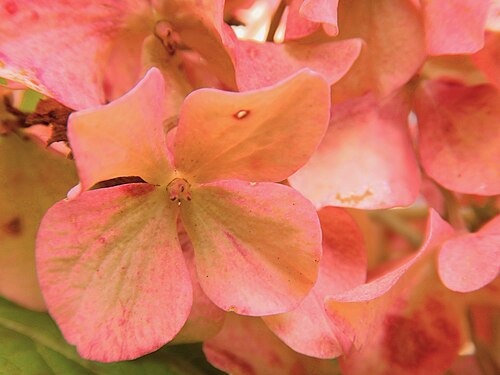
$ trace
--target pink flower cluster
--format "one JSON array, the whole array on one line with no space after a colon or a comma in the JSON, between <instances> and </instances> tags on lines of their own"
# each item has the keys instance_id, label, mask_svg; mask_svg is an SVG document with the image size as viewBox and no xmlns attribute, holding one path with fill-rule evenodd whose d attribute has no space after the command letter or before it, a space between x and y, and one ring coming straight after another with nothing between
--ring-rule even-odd
<instances>
[{"instance_id":1,"label":"pink flower cluster","mask_svg":"<svg viewBox=\"0 0 500 375\"><path fill-rule=\"evenodd\" d=\"M334 374L339 363L342 374L473 374L488 366L500 366L500 283L500 2L485 0L97 0L0 0L0 97L0 197L0 295L33 310L48 311L67 340L83 358L103 362L130 360L149 354L168 343L202 342L208 362L232 374ZM24 111L17 100L30 88L44 96L34 111ZM74 180L69 169L76 167L79 182L64 199L62 194ZM60 151L39 148L36 140L46 139ZM257 41L259 29L267 33L267 41ZM75 161L60 160L63 152Z\"/></svg>"}]
</instances>

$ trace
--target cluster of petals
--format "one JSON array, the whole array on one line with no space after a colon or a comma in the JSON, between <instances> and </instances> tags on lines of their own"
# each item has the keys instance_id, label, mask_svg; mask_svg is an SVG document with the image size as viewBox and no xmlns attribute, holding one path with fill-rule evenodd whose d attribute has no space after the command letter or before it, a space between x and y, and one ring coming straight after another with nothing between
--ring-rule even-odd
<instances>
[{"instance_id":1,"label":"cluster of petals","mask_svg":"<svg viewBox=\"0 0 500 375\"><path fill-rule=\"evenodd\" d=\"M3 198L16 190L7 181L0 185L1 215L15 231L1 237L0 266L9 270L0 276L0 294L29 308L49 311L67 340L84 358L105 362L135 359L170 343L202 341L207 360L216 367L234 374L332 374L338 363L321 360L340 357L338 364L344 374L441 374L458 362L457 355L473 338L467 321L478 306L499 308L500 230L498 199L500 192L500 31L497 2L484 0L139 0L83 2L79 0L0 0L0 77L9 81L0 88L0 99L7 98L13 88L30 88L74 111L67 121L67 137L80 183L62 201L62 191L77 178L69 163L12 137L0 140L0 172L29 186L18 191L25 199L19 207ZM405 257L373 266L370 234L363 210L379 210L418 204L424 200L429 208L424 241ZM265 3L281 20L282 36L271 35L266 42L239 39L226 22L257 3ZM496 210L479 230L468 233L442 200L446 195L461 199L490 199ZM29 189L62 168L57 187L40 186L40 198ZM33 212L33 218L20 237L15 230ZM12 115L1 101L0 125ZM21 161L14 167L6 161L14 155Z\"/></svg>"}]
</instances>

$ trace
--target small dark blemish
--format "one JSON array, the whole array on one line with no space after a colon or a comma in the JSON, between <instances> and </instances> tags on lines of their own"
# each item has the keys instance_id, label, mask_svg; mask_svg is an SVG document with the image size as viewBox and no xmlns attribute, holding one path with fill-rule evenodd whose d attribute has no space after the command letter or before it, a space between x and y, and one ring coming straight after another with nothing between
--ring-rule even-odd
<instances>
[{"instance_id":1,"label":"small dark blemish","mask_svg":"<svg viewBox=\"0 0 500 375\"><path fill-rule=\"evenodd\" d=\"M3 225L3 228L6 233L13 236L17 236L21 234L22 230L22 224L21 219L20 217L16 217L12 219L7 223Z\"/></svg>"}]
</instances>

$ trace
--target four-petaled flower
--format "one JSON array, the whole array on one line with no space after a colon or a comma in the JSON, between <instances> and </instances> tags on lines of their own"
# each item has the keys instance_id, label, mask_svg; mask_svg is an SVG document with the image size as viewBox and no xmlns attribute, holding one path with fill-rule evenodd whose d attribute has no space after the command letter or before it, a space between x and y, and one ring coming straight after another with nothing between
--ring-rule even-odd
<instances>
[{"instance_id":1,"label":"four-petaled flower","mask_svg":"<svg viewBox=\"0 0 500 375\"><path fill-rule=\"evenodd\" d=\"M49 310L69 342L75 344L83 357L101 361L113 361L135 358L155 350L171 340L182 327L190 311L192 298L190 278L177 237L177 221L179 215L194 247L196 267L201 286L212 301L223 309L246 315L261 316L285 312L297 307L315 283L321 254L321 232L314 206L296 191L280 182L304 165L322 139L328 123L330 106L330 87L318 74L305 70L275 86L257 91L237 93L208 89L195 91L187 97L182 107L178 126L167 135L163 126L165 94L163 78L159 70L152 68L137 86L123 97L107 105L74 113L69 119L68 134L79 173L83 192L74 199L62 201L50 209L42 222L37 241L37 267L42 290ZM85 191L98 182L122 176L139 176L148 183L122 185L109 188Z\"/></svg>"}]
</instances>

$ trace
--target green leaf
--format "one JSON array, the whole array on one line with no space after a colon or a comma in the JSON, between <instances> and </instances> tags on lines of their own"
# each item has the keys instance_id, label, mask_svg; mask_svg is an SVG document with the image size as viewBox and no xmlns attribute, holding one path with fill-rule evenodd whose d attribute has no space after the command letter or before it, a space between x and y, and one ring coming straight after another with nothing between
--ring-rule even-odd
<instances>
[{"instance_id":1,"label":"green leaf","mask_svg":"<svg viewBox=\"0 0 500 375\"><path fill-rule=\"evenodd\" d=\"M193 351L193 348L202 348L198 345L184 345L176 347L166 347L155 353L136 360L105 364L85 360L80 357L72 346L67 344L49 315L44 313L39 313L24 309L0 297L0 375L60 375L85 375L89 374L116 375L189 375L220 374L217 370L211 369L207 362L200 356L201 350ZM194 357L196 364L191 363Z\"/></svg>"},{"instance_id":2,"label":"green leaf","mask_svg":"<svg viewBox=\"0 0 500 375\"><path fill-rule=\"evenodd\" d=\"M39 101L43 96L43 95L33 90L29 89L25 92L19 109L25 112L34 112Z\"/></svg>"}]
</instances>

